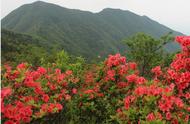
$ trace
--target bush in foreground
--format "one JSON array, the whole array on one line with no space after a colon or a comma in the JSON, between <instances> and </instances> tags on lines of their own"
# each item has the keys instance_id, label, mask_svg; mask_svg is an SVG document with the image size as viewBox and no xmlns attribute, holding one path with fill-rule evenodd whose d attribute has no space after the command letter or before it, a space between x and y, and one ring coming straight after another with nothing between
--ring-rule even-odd
<instances>
[{"instance_id":1,"label":"bush in foreground","mask_svg":"<svg viewBox=\"0 0 190 124\"><path fill-rule=\"evenodd\" d=\"M176 124L181 123L188 123L190 115L190 37L180 36L175 39L182 45L182 52L177 55L169 67L163 69L159 66L152 69L153 76L151 80L148 80L143 77L139 76L136 63L127 63L125 57L120 56L120 54L110 55L103 65L99 66L94 66L80 75L75 75L70 69L62 73L61 70L54 67L48 68L39 67L35 69L24 63L18 65L16 69L12 69L10 66L6 65L2 75L1 104L2 121L6 124L21 123L100 123L172 123Z\"/></svg>"}]
</instances>

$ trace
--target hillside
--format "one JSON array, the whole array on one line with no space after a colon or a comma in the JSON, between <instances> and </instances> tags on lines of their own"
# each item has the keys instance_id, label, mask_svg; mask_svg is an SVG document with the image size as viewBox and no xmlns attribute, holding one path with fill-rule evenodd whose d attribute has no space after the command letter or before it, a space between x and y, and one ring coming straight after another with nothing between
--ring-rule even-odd
<instances>
[{"instance_id":1,"label":"hillside","mask_svg":"<svg viewBox=\"0 0 190 124\"><path fill-rule=\"evenodd\" d=\"M153 36L158 37L167 33L174 30L167 27L156 22L145 16L140 16L135 14L131 12L118 9L113 9L107 8L98 13L91 13L91 12L69 9L53 4L38 1L31 4L27 4L20 7L12 12L4 18L2 20L2 28L31 35L32 36L40 38L45 44L56 45L64 49L71 54L76 55L83 55L89 59L93 58L97 58L98 55L104 57L111 53L119 52L123 54L127 47L121 42L122 39L132 35L138 32L144 32ZM168 45L170 50L176 49L176 44L172 45ZM174 34L181 34L174 31Z\"/></svg>"},{"instance_id":2,"label":"hillside","mask_svg":"<svg viewBox=\"0 0 190 124\"><path fill-rule=\"evenodd\" d=\"M11 62L20 63L18 62L33 60L34 65L36 63L37 63L42 56L43 58L43 54L50 52L51 47L46 44L44 44L44 41L40 39L33 37L29 35L17 33L7 30L3 29L1 31L1 37L2 35L1 42L1 57L2 63L7 62Z\"/></svg>"}]
</instances>

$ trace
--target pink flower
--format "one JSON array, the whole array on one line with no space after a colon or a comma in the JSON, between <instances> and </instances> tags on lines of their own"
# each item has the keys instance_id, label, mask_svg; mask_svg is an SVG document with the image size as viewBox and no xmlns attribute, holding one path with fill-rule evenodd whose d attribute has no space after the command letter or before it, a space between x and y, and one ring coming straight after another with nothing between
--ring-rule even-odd
<instances>
[{"instance_id":1,"label":"pink flower","mask_svg":"<svg viewBox=\"0 0 190 124\"><path fill-rule=\"evenodd\" d=\"M46 74L47 70L46 69L42 67L38 67L37 71L41 74Z\"/></svg>"},{"instance_id":2,"label":"pink flower","mask_svg":"<svg viewBox=\"0 0 190 124\"><path fill-rule=\"evenodd\" d=\"M17 69L25 69L26 68L26 64L24 63L20 63L22 64L17 65Z\"/></svg>"},{"instance_id":3,"label":"pink flower","mask_svg":"<svg viewBox=\"0 0 190 124\"><path fill-rule=\"evenodd\" d=\"M171 113L169 112L166 113L166 118L167 120L171 120Z\"/></svg>"},{"instance_id":4,"label":"pink flower","mask_svg":"<svg viewBox=\"0 0 190 124\"><path fill-rule=\"evenodd\" d=\"M58 110L59 111L63 109L63 106L61 104L57 103L56 106L56 107Z\"/></svg>"},{"instance_id":5,"label":"pink flower","mask_svg":"<svg viewBox=\"0 0 190 124\"><path fill-rule=\"evenodd\" d=\"M162 75L161 67L159 66L157 66L150 71L155 74L156 77L158 77Z\"/></svg>"},{"instance_id":6,"label":"pink flower","mask_svg":"<svg viewBox=\"0 0 190 124\"><path fill-rule=\"evenodd\" d=\"M73 88L72 91L73 94L77 94L77 89L75 88Z\"/></svg>"},{"instance_id":7,"label":"pink flower","mask_svg":"<svg viewBox=\"0 0 190 124\"><path fill-rule=\"evenodd\" d=\"M155 120L155 117L153 113L149 113L151 114L148 114L146 118L148 121L152 121Z\"/></svg>"},{"instance_id":8,"label":"pink flower","mask_svg":"<svg viewBox=\"0 0 190 124\"><path fill-rule=\"evenodd\" d=\"M144 84L146 81L147 80L143 77L138 77L136 83L139 84Z\"/></svg>"},{"instance_id":9,"label":"pink flower","mask_svg":"<svg viewBox=\"0 0 190 124\"><path fill-rule=\"evenodd\" d=\"M135 97L133 96L127 96L124 100L125 109L127 109L128 110L130 106L130 105L135 99Z\"/></svg>"},{"instance_id":10,"label":"pink flower","mask_svg":"<svg viewBox=\"0 0 190 124\"><path fill-rule=\"evenodd\" d=\"M184 105L183 101L179 98L175 98L174 103L178 106L176 107L182 108Z\"/></svg>"},{"instance_id":11,"label":"pink flower","mask_svg":"<svg viewBox=\"0 0 190 124\"><path fill-rule=\"evenodd\" d=\"M115 74L116 74L115 70L109 70L107 71L106 80L116 81L115 80Z\"/></svg>"},{"instance_id":12,"label":"pink flower","mask_svg":"<svg viewBox=\"0 0 190 124\"><path fill-rule=\"evenodd\" d=\"M94 93L94 90L88 89L90 90L85 90L84 93L86 94L90 94Z\"/></svg>"},{"instance_id":13,"label":"pink flower","mask_svg":"<svg viewBox=\"0 0 190 124\"><path fill-rule=\"evenodd\" d=\"M11 95L12 93L12 89L9 87L3 87L5 88L1 89L1 96L2 100L3 98Z\"/></svg>"},{"instance_id":14,"label":"pink flower","mask_svg":"<svg viewBox=\"0 0 190 124\"><path fill-rule=\"evenodd\" d=\"M134 91L136 95L141 96L145 94L147 94L148 91L147 88L148 87L140 86L136 88L135 91Z\"/></svg>"},{"instance_id":15,"label":"pink flower","mask_svg":"<svg viewBox=\"0 0 190 124\"><path fill-rule=\"evenodd\" d=\"M64 73L66 73L66 75L71 75L73 73L72 70L68 70Z\"/></svg>"},{"instance_id":16,"label":"pink flower","mask_svg":"<svg viewBox=\"0 0 190 124\"><path fill-rule=\"evenodd\" d=\"M129 65L130 69L135 70L136 70L137 66L137 64L133 62L130 62Z\"/></svg>"}]
</instances>

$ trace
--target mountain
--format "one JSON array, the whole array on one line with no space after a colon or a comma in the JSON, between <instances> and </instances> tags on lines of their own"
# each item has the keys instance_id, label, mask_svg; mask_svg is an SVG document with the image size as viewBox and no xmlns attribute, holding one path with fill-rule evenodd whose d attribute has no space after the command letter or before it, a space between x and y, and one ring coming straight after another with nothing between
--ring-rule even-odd
<instances>
[{"instance_id":1,"label":"mountain","mask_svg":"<svg viewBox=\"0 0 190 124\"><path fill-rule=\"evenodd\" d=\"M176 32L169 28L145 16L140 16L129 11L123 11L125 10L107 8L98 13L93 13L91 12L72 9L68 9L57 5L44 2L38 1L31 4L26 4L13 11L8 15L2 19L2 28L31 35L40 39L46 44L51 45L57 45L61 50L62 48L71 54L76 55L82 55L88 58L88 59L95 58L98 56L104 57L111 53L115 53L117 52L124 53L127 49L125 45L120 41L138 32L144 32L154 36L159 37L171 31L175 34L181 34L178 32ZM168 45L171 49L176 48L176 44L172 45Z\"/></svg>"},{"instance_id":2,"label":"mountain","mask_svg":"<svg viewBox=\"0 0 190 124\"><path fill-rule=\"evenodd\" d=\"M2 29L1 32L1 57L2 63L8 63L6 62L13 64L13 62L18 64L19 63L26 61L31 62L34 64L39 62L41 57L46 54L50 52L49 49L53 49L51 47L46 44L44 44L45 42L41 39L36 38L29 35L18 33L13 32L8 30Z\"/></svg>"}]
</instances>

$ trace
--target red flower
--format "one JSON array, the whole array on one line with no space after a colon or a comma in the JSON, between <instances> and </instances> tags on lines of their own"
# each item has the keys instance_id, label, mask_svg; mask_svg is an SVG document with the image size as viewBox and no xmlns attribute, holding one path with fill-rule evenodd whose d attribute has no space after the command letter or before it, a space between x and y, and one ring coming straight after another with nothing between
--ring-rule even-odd
<instances>
[{"instance_id":1,"label":"red flower","mask_svg":"<svg viewBox=\"0 0 190 124\"><path fill-rule=\"evenodd\" d=\"M59 111L63 109L63 106L61 104L57 103L56 106L56 107L58 110Z\"/></svg>"},{"instance_id":2,"label":"red flower","mask_svg":"<svg viewBox=\"0 0 190 124\"><path fill-rule=\"evenodd\" d=\"M186 115L185 118L185 122L189 122L189 119L190 115Z\"/></svg>"},{"instance_id":3,"label":"red flower","mask_svg":"<svg viewBox=\"0 0 190 124\"><path fill-rule=\"evenodd\" d=\"M43 112L47 112L48 108L48 104L43 104L41 105L41 109Z\"/></svg>"},{"instance_id":4,"label":"red flower","mask_svg":"<svg viewBox=\"0 0 190 124\"><path fill-rule=\"evenodd\" d=\"M64 73L69 76L70 75L73 73L72 70L68 70Z\"/></svg>"},{"instance_id":5,"label":"red flower","mask_svg":"<svg viewBox=\"0 0 190 124\"><path fill-rule=\"evenodd\" d=\"M67 94L65 95L64 96L65 100L70 100L71 98L71 96Z\"/></svg>"},{"instance_id":6,"label":"red flower","mask_svg":"<svg viewBox=\"0 0 190 124\"><path fill-rule=\"evenodd\" d=\"M162 97L162 101L161 99L158 103L159 105L158 106L160 109L161 110L164 112L167 112L171 110L172 108L173 110L173 102L171 98L167 97Z\"/></svg>"},{"instance_id":7,"label":"red flower","mask_svg":"<svg viewBox=\"0 0 190 124\"><path fill-rule=\"evenodd\" d=\"M138 77L136 83L139 84L144 84L146 81L147 80L143 77Z\"/></svg>"},{"instance_id":8,"label":"red flower","mask_svg":"<svg viewBox=\"0 0 190 124\"><path fill-rule=\"evenodd\" d=\"M32 120L31 119L30 117L23 117L22 121L23 119L23 122L28 123Z\"/></svg>"},{"instance_id":9,"label":"red flower","mask_svg":"<svg viewBox=\"0 0 190 124\"><path fill-rule=\"evenodd\" d=\"M126 109L128 110L130 106L130 97L126 97L124 102L125 108Z\"/></svg>"},{"instance_id":10,"label":"red flower","mask_svg":"<svg viewBox=\"0 0 190 124\"><path fill-rule=\"evenodd\" d=\"M181 45L186 47L189 46L190 46L190 36L177 36L176 39L177 42L181 44Z\"/></svg>"},{"instance_id":11,"label":"red flower","mask_svg":"<svg viewBox=\"0 0 190 124\"><path fill-rule=\"evenodd\" d=\"M127 96L124 100L125 109L127 109L128 110L130 106L130 102L131 104L135 99L135 97L133 96Z\"/></svg>"},{"instance_id":12,"label":"red flower","mask_svg":"<svg viewBox=\"0 0 190 124\"><path fill-rule=\"evenodd\" d=\"M133 62L129 62L131 63L127 63L129 64L129 68L133 70L136 70L137 66L137 64Z\"/></svg>"},{"instance_id":13,"label":"red flower","mask_svg":"<svg viewBox=\"0 0 190 124\"><path fill-rule=\"evenodd\" d=\"M117 82L117 87L120 88L125 88L129 85L128 84L127 82L119 82L118 84Z\"/></svg>"},{"instance_id":14,"label":"red flower","mask_svg":"<svg viewBox=\"0 0 190 124\"><path fill-rule=\"evenodd\" d=\"M107 58L106 64L109 68L112 67L117 66L121 64L125 64L126 62L126 58L125 57L121 57L121 55L119 54L115 54L117 55L109 55L108 60Z\"/></svg>"},{"instance_id":15,"label":"red flower","mask_svg":"<svg viewBox=\"0 0 190 124\"><path fill-rule=\"evenodd\" d=\"M24 63L20 63L22 64L17 65L17 69L25 69L26 68L26 64Z\"/></svg>"},{"instance_id":16,"label":"red flower","mask_svg":"<svg viewBox=\"0 0 190 124\"><path fill-rule=\"evenodd\" d=\"M73 94L77 94L77 89L75 88L73 88L72 91Z\"/></svg>"},{"instance_id":17,"label":"red flower","mask_svg":"<svg viewBox=\"0 0 190 124\"><path fill-rule=\"evenodd\" d=\"M46 94L45 93L42 97L42 99L44 102L48 102L49 100L49 96Z\"/></svg>"},{"instance_id":18,"label":"red flower","mask_svg":"<svg viewBox=\"0 0 190 124\"><path fill-rule=\"evenodd\" d=\"M134 74L128 76L126 76L126 78L130 84L132 82L136 82L136 81L138 77Z\"/></svg>"},{"instance_id":19,"label":"red flower","mask_svg":"<svg viewBox=\"0 0 190 124\"><path fill-rule=\"evenodd\" d=\"M46 74L47 70L46 69L42 67L38 67L37 71L41 74Z\"/></svg>"},{"instance_id":20,"label":"red flower","mask_svg":"<svg viewBox=\"0 0 190 124\"><path fill-rule=\"evenodd\" d=\"M9 120L4 123L5 124L16 124L14 121L10 120ZM18 123L17 122L17 124L18 124Z\"/></svg>"},{"instance_id":21,"label":"red flower","mask_svg":"<svg viewBox=\"0 0 190 124\"><path fill-rule=\"evenodd\" d=\"M85 90L84 92L85 94L89 94L94 93L94 90L88 89L90 90Z\"/></svg>"},{"instance_id":22,"label":"red flower","mask_svg":"<svg viewBox=\"0 0 190 124\"><path fill-rule=\"evenodd\" d=\"M115 70L108 70L107 73L106 78L107 82L108 80L115 81L115 74L116 74Z\"/></svg>"},{"instance_id":23,"label":"red flower","mask_svg":"<svg viewBox=\"0 0 190 124\"><path fill-rule=\"evenodd\" d=\"M167 120L171 120L171 113L169 112L166 113L166 118Z\"/></svg>"},{"instance_id":24,"label":"red flower","mask_svg":"<svg viewBox=\"0 0 190 124\"><path fill-rule=\"evenodd\" d=\"M156 115L158 119L162 120L163 119L162 114L158 112Z\"/></svg>"},{"instance_id":25,"label":"red flower","mask_svg":"<svg viewBox=\"0 0 190 124\"><path fill-rule=\"evenodd\" d=\"M153 113L149 113L151 114L148 114L146 118L148 121L152 121L155 120L155 117Z\"/></svg>"},{"instance_id":26,"label":"red flower","mask_svg":"<svg viewBox=\"0 0 190 124\"><path fill-rule=\"evenodd\" d=\"M162 75L161 67L159 66L157 66L150 71L155 74L156 77L158 77Z\"/></svg>"},{"instance_id":27,"label":"red flower","mask_svg":"<svg viewBox=\"0 0 190 124\"><path fill-rule=\"evenodd\" d=\"M6 87L2 89L1 90L1 96L2 100L3 98L11 95L12 93L12 89L10 87Z\"/></svg>"},{"instance_id":28,"label":"red flower","mask_svg":"<svg viewBox=\"0 0 190 124\"><path fill-rule=\"evenodd\" d=\"M51 103L50 104L48 107L48 111L49 113L53 113L54 112L55 104Z\"/></svg>"},{"instance_id":29,"label":"red flower","mask_svg":"<svg viewBox=\"0 0 190 124\"><path fill-rule=\"evenodd\" d=\"M118 113L121 113L122 112L121 108L119 108L115 111Z\"/></svg>"},{"instance_id":30,"label":"red flower","mask_svg":"<svg viewBox=\"0 0 190 124\"><path fill-rule=\"evenodd\" d=\"M146 87L142 86L138 87L137 87L134 92L135 92L136 95L141 96L145 94L147 94L148 91Z\"/></svg>"},{"instance_id":31,"label":"red flower","mask_svg":"<svg viewBox=\"0 0 190 124\"><path fill-rule=\"evenodd\" d=\"M179 98L175 98L174 103L178 106L176 107L182 108L184 106L183 101Z\"/></svg>"}]
</instances>

